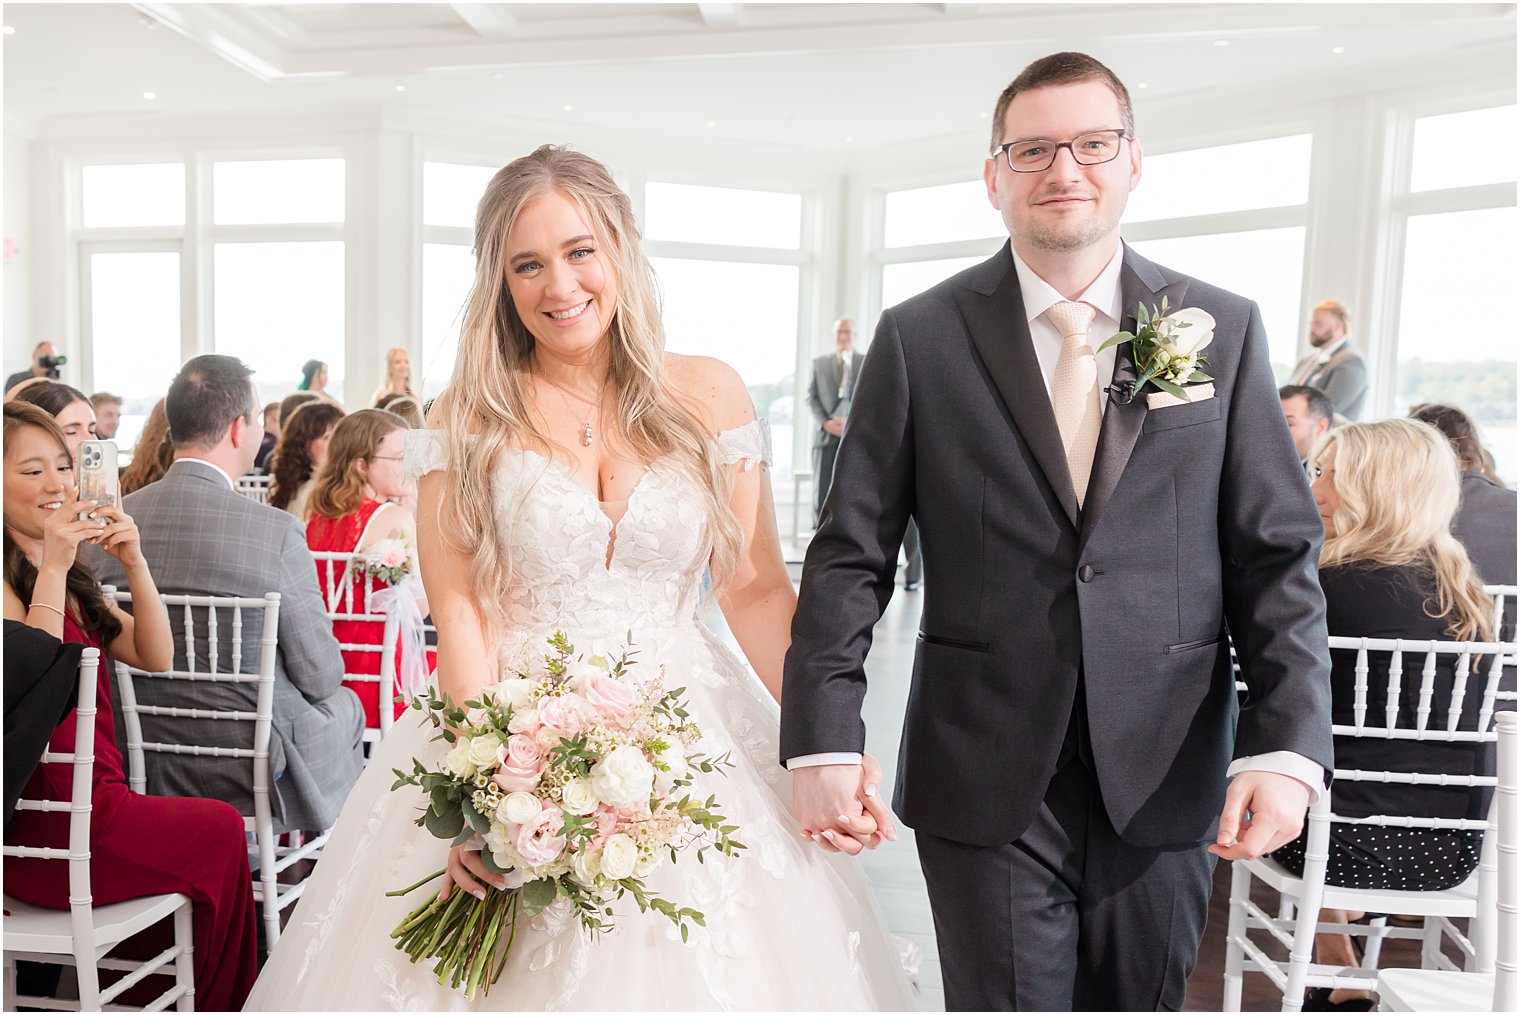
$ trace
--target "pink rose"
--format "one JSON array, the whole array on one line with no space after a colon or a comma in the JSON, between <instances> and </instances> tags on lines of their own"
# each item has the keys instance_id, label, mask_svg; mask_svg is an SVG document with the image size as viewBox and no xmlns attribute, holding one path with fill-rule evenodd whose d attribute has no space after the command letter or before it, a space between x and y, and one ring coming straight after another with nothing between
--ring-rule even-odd
<instances>
[{"instance_id":1,"label":"pink rose","mask_svg":"<svg viewBox=\"0 0 1520 1015\"><path fill-rule=\"evenodd\" d=\"M518 852L525 862L532 866L542 866L555 860L564 850L567 841L559 833L563 825L563 815L559 808L546 802L542 811L519 827L516 834L515 845Z\"/></svg>"},{"instance_id":2,"label":"pink rose","mask_svg":"<svg viewBox=\"0 0 1520 1015\"><path fill-rule=\"evenodd\" d=\"M382 555L381 562L384 567L391 568L397 568L407 563L408 556L404 547L400 546L394 546L387 549Z\"/></svg>"},{"instance_id":3,"label":"pink rose","mask_svg":"<svg viewBox=\"0 0 1520 1015\"><path fill-rule=\"evenodd\" d=\"M541 747L531 735L519 733L509 737L501 765L493 778L496 784L505 791L530 791L536 788L540 777L547 766L547 760Z\"/></svg>"},{"instance_id":4,"label":"pink rose","mask_svg":"<svg viewBox=\"0 0 1520 1015\"><path fill-rule=\"evenodd\" d=\"M588 703L602 712L611 716L619 723L627 723L639 699L633 688L605 674L597 673L583 683L582 691Z\"/></svg>"},{"instance_id":5,"label":"pink rose","mask_svg":"<svg viewBox=\"0 0 1520 1015\"><path fill-rule=\"evenodd\" d=\"M542 726L568 736L581 732L586 726L590 713L585 700L572 692L558 697L546 698L538 703L538 720Z\"/></svg>"},{"instance_id":6,"label":"pink rose","mask_svg":"<svg viewBox=\"0 0 1520 1015\"><path fill-rule=\"evenodd\" d=\"M618 815L616 810L606 805L602 805L596 812L596 833L590 841L589 849L598 850L603 848L606 842L615 831L618 823Z\"/></svg>"}]
</instances>

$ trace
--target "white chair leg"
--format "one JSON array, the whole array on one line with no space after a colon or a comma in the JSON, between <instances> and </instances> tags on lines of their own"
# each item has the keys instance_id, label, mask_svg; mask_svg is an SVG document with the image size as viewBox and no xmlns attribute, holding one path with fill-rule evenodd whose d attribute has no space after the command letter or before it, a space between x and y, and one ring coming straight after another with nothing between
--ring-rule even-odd
<instances>
[{"instance_id":1,"label":"white chair leg","mask_svg":"<svg viewBox=\"0 0 1520 1015\"><path fill-rule=\"evenodd\" d=\"M277 861L276 839L270 826L263 824L256 833L259 856L259 871L262 911L265 924L265 943L267 951L272 952L278 940L280 932L280 916L278 902L278 887L276 871Z\"/></svg>"},{"instance_id":2,"label":"white chair leg","mask_svg":"<svg viewBox=\"0 0 1520 1015\"><path fill-rule=\"evenodd\" d=\"M1222 1010L1226 1012L1237 1012L1241 1010L1243 981L1243 965L1244 953L1240 943L1246 933L1246 914L1244 903L1249 897L1252 876L1243 863L1233 863L1232 867L1223 992Z\"/></svg>"},{"instance_id":3,"label":"white chair leg","mask_svg":"<svg viewBox=\"0 0 1520 1015\"><path fill-rule=\"evenodd\" d=\"M1380 953L1387 930L1387 915L1373 918L1369 922L1370 931L1365 940L1365 947L1361 968L1371 970L1379 968Z\"/></svg>"},{"instance_id":4,"label":"white chair leg","mask_svg":"<svg viewBox=\"0 0 1520 1015\"><path fill-rule=\"evenodd\" d=\"M193 966L194 954L194 944L192 910L192 905L188 903L179 907L174 916L174 933L176 942L180 950L175 962L176 985L184 988L184 993L176 1000L176 1011L195 1011L195 990Z\"/></svg>"},{"instance_id":5,"label":"white chair leg","mask_svg":"<svg viewBox=\"0 0 1520 1015\"><path fill-rule=\"evenodd\" d=\"M1428 969L1442 969L1441 961L1443 932L1441 919L1437 917L1427 916L1423 920L1422 947L1421 956L1421 968Z\"/></svg>"},{"instance_id":6,"label":"white chair leg","mask_svg":"<svg viewBox=\"0 0 1520 1015\"><path fill-rule=\"evenodd\" d=\"M16 962L7 956L4 960L3 981L3 1010L9 1012L17 1010L17 969Z\"/></svg>"}]
</instances>

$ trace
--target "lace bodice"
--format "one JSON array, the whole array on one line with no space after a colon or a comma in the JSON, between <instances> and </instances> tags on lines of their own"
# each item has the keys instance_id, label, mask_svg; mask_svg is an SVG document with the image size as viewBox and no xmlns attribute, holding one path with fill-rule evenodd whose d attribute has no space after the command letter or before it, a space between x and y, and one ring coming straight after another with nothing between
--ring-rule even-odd
<instances>
[{"instance_id":1,"label":"lace bodice","mask_svg":"<svg viewBox=\"0 0 1520 1015\"><path fill-rule=\"evenodd\" d=\"M675 627L693 623L711 546L700 488L667 459L655 460L630 493L624 514L615 524L592 493L565 464L526 449L507 449L500 458L494 484L496 534L514 575L504 608L510 627L530 637L560 627L620 638L634 620L639 627ZM770 460L769 431L764 419L719 434L714 443L722 461L748 470ZM408 432L403 467L412 479L447 467L447 437L437 429Z\"/></svg>"}]
</instances>

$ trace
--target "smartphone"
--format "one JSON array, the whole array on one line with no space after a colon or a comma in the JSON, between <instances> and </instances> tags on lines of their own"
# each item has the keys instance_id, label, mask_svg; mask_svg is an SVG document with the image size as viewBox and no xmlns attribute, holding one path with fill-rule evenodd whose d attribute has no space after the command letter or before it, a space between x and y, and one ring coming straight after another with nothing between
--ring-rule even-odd
<instances>
[{"instance_id":1,"label":"smartphone","mask_svg":"<svg viewBox=\"0 0 1520 1015\"><path fill-rule=\"evenodd\" d=\"M117 448L112 440L86 440L79 445L79 470L78 483L80 499L94 501L97 506L117 506L119 493L117 455ZM84 518L88 512L81 512L80 519Z\"/></svg>"}]
</instances>

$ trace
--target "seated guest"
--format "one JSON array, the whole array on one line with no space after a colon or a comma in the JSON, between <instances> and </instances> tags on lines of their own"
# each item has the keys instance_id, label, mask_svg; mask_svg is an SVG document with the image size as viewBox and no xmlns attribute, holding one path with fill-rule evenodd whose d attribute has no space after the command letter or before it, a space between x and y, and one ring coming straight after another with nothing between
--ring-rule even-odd
<instances>
[{"instance_id":1,"label":"seated guest","mask_svg":"<svg viewBox=\"0 0 1520 1015\"><path fill-rule=\"evenodd\" d=\"M120 493L124 496L160 479L167 471L173 460L173 443L170 437L164 399L160 399L151 410L134 448L131 460L122 474L119 485Z\"/></svg>"},{"instance_id":2,"label":"seated guest","mask_svg":"<svg viewBox=\"0 0 1520 1015\"><path fill-rule=\"evenodd\" d=\"M96 434L100 440L114 440L119 427L123 400L120 396L107 392L97 392L88 397L96 416Z\"/></svg>"},{"instance_id":3,"label":"seated guest","mask_svg":"<svg viewBox=\"0 0 1520 1015\"><path fill-rule=\"evenodd\" d=\"M4 407L4 616L59 640L103 649L112 658L142 669L164 670L173 662L174 646L170 622L141 549L138 528L124 509L78 501L69 453L57 423L36 407L12 403ZM90 841L91 889L96 904L108 904L160 893L182 893L193 901L195 1001L201 1010L237 1010L256 976L257 942L254 902L243 821L236 809L219 800L141 795L128 790L111 707L111 682L103 665L97 687ZM6 893L31 905L67 911L71 898L68 864L50 859L5 857ZM8 841L64 849L69 845L69 812L18 811L8 830ZM136 594L134 614L126 614L104 596L77 552L86 542L111 561ZM39 766L25 786L23 797L65 802L72 798L73 766L59 764ZM66 754L75 748L75 716L71 711L52 733L49 750ZM73 687L78 680L77 666L50 669L54 680ZM13 645L7 637L7 667Z\"/></svg>"},{"instance_id":4,"label":"seated guest","mask_svg":"<svg viewBox=\"0 0 1520 1015\"><path fill-rule=\"evenodd\" d=\"M301 368L302 378L298 385L297 391L312 393L321 400L336 406L340 405L336 399L324 389L328 379L328 368L326 363L313 359L306 362Z\"/></svg>"},{"instance_id":5,"label":"seated guest","mask_svg":"<svg viewBox=\"0 0 1520 1015\"><path fill-rule=\"evenodd\" d=\"M1326 532L1319 566L1331 635L1416 640L1487 640L1492 608L1463 547L1450 533L1460 497L1459 470L1448 443L1434 428L1408 419L1349 424L1324 436L1310 454L1312 489ZM1461 884L1478 865L1480 832L1335 823L1330 832L1327 884L1381 890L1441 890ZM1433 773L1460 776L1493 773L1491 745L1337 736L1334 756L1337 769ZM1392 814L1480 820L1486 816L1484 791L1463 786L1405 785L1339 780L1332 785L1332 810L1345 818ZM1336 649L1332 655L1332 719L1338 725L1354 724L1356 652ZM1376 730L1386 722L1389 652L1370 653L1365 723ZM1420 658L1407 654L1396 715L1399 728L1415 729L1421 694ZM1439 656L1429 726L1445 728L1453 697L1456 656ZM1356 965L1347 936L1330 934L1318 938L1319 960L1334 965ZM1457 728L1475 731L1484 682L1475 672L1469 679ZM1303 871L1305 834L1272 855L1295 876ZM1365 992L1337 991L1308 1002L1371 1010ZM1346 922L1353 914L1325 910L1321 921Z\"/></svg>"},{"instance_id":6,"label":"seated guest","mask_svg":"<svg viewBox=\"0 0 1520 1015\"><path fill-rule=\"evenodd\" d=\"M262 413L263 434L258 452L255 458L254 471L261 473L265 470L266 461L274 449L280 430L280 403L274 402L264 406Z\"/></svg>"},{"instance_id":7,"label":"seated guest","mask_svg":"<svg viewBox=\"0 0 1520 1015\"><path fill-rule=\"evenodd\" d=\"M54 418L64 434L70 454L77 464L79 446L82 442L96 437L96 417L89 399L77 389L57 381L43 381L23 389L13 400L38 406Z\"/></svg>"},{"instance_id":8,"label":"seated guest","mask_svg":"<svg viewBox=\"0 0 1520 1015\"><path fill-rule=\"evenodd\" d=\"M1310 451L1317 442L1331 427L1334 415L1334 407L1328 396L1318 388L1305 385L1285 385L1279 389L1280 400L1287 424L1301 462L1306 462Z\"/></svg>"},{"instance_id":9,"label":"seated guest","mask_svg":"<svg viewBox=\"0 0 1520 1015\"><path fill-rule=\"evenodd\" d=\"M378 407L393 413L404 420L409 429L421 429L425 425L420 404L414 397L406 395L390 396L383 400L385 404Z\"/></svg>"},{"instance_id":10,"label":"seated guest","mask_svg":"<svg viewBox=\"0 0 1520 1015\"><path fill-rule=\"evenodd\" d=\"M1482 580L1487 584L1512 585L1516 583L1517 531L1517 493L1507 488L1492 470L1491 459L1479 442L1474 422L1460 409L1443 405L1418 405L1411 409L1410 417L1434 426L1449 440L1462 470L1461 503L1453 525L1454 533L1466 548ZM1513 632L1512 605L1505 625Z\"/></svg>"},{"instance_id":11,"label":"seated guest","mask_svg":"<svg viewBox=\"0 0 1520 1015\"><path fill-rule=\"evenodd\" d=\"M308 516L307 504L312 476L323 460L334 428L344 415L342 408L320 401L314 401L298 407L294 413L282 422L280 438L270 459L271 480L269 494L269 504L293 515L304 522Z\"/></svg>"},{"instance_id":12,"label":"seated guest","mask_svg":"<svg viewBox=\"0 0 1520 1015\"><path fill-rule=\"evenodd\" d=\"M317 395L308 391L296 391L282 399L276 414L282 425L291 418L294 412L299 406L320 400Z\"/></svg>"},{"instance_id":13,"label":"seated guest","mask_svg":"<svg viewBox=\"0 0 1520 1015\"><path fill-rule=\"evenodd\" d=\"M83 643L66 643L44 631L10 619L4 619L4 826L7 833L20 795L48 747L54 730L73 709Z\"/></svg>"},{"instance_id":14,"label":"seated guest","mask_svg":"<svg viewBox=\"0 0 1520 1015\"><path fill-rule=\"evenodd\" d=\"M123 506L141 521L142 551L165 593L262 598L267 592L281 593L270 755L275 779L270 796L282 827L317 830L331 826L362 765L363 712L353 692L341 686L342 662L315 580L315 567L300 524L288 515L236 493L233 478L248 471L259 442L256 396L247 367L234 357L206 354L188 361L170 386L166 408L176 460L162 479L125 498ZM169 795L205 795L229 801L244 814L253 814L251 767L245 759L165 756L150 773L150 790ZM144 680L138 697L151 704L175 706L205 705L209 691L204 685ZM242 671L258 672L261 616L244 611ZM214 744L244 733L223 720L185 720L192 738ZM252 710L257 696L254 685L219 685L213 690L230 704ZM138 591L112 560L97 567L104 581ZM221 625L218 655L224 662L232 656L230 624ZM175 636L176 667L185 667L183 637ZM209 670L209 659L200 658L195 666Z\"/></svg>"},{"instance_id":15,"label":"seated guest","mask_svg":"<svg viewBox=\"0 0 1520 1015\"><path fill-rule=\"evenodd\" d=\"M421 621L427 612L415 551L416 523L411 511L388 500L401 497L409 486L401 466L406 426L400 418L383 410L365 409L345 417L335 429L325 461L315 477L306 534L311 551L348 552L368 551L383 540L404 539L411 545L408 563L411 575L419 575L412 594L419 608L409 612L414 623L417 650L413 658L404 658L405 630L396 653L396 678L401 678L404 664L412 667L402 684L426 678L426 654L421 649ZM377 622L334 620L334 635L341 644L381 644L382 630ZM344 669L347 674L379 674L379 652L344 651ZM379 683L349 682L363 703L369 727L379 727ZM316 565L322 590L341 588L342 566L329 560ZM366 613L365 579L355 576L347 613ZM399 717L407 706L396 702L393 717ZM377 592L389 583L377 578L373 580ZM387 692L386 701L396 696Z\"/></svg>"}]
</instances>

